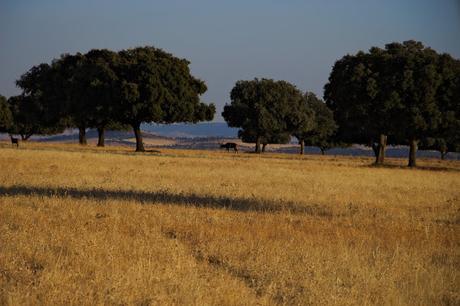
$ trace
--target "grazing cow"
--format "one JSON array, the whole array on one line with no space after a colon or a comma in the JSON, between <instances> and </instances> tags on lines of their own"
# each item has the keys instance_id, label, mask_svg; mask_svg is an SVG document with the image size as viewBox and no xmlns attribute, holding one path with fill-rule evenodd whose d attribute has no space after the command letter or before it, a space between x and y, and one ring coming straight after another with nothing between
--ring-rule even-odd
<instances>
[{"instance_id":1,"label":"grazing cow","mask_svg":"<svg viewBox=\"0 0 460 306\"><path fill-rule=\"evenodd\" d=\"M228 152L229 151L231 150L229 149L234 149L235 152L238 153L238 145L236 143L230 142L226 142L228 143L222 144L221 143L220 148L226 148Z\"/></svg>"},{"instance_id":2,"label":"grazing cow","mask_svg":"<svg viewBox=\"0 0 460 306\"><path fill-rule=\"evenodd\" d=\"M19 145L19 140L18 138L14 138L14 137L10 135L11 140L12 144L12 146L16 145L18 149Z\"/></svg>"}]
</instances>

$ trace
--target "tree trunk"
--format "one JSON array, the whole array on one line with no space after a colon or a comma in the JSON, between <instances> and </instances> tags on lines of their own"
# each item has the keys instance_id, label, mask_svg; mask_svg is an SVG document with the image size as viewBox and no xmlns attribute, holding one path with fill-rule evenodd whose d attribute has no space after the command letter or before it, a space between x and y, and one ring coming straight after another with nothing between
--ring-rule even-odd
<instances>
[{"instance_id":1,"label":"tree trunk","mask_svg":"<svg viewBox=\"0 0 460 306\"><path fill-rule=\"evenodd\" d=\"M439 147L439 151L441 154L441 160L444 160L446 156L448 153L449 147L446 145L442 145Z\"/></svg>"},{"instance_id":2,"label":"tree trunk","mask_svg":"<svg viewBox=\"0 0 460 306\"><path fill-rule=\"evenodd\" d=\"M255 149L255 153L260 153L260 145L261 143L259 135L258 137L257 135Z\"/></svg>"},{"instance_id":3,"label":"tree trunk","mask_svg":"<svg viewBox=\"0 0 460 306\"><path fill-rule=\"evenodd\" d=\"M266 149L267 144L265 143L263 143L262 146L262 153L264 153Z\"/></svg>"},{"instance_id":4,"label":"tree trunk","mask_svg":"<svg viewBox=\"0 0 460 306\"><path fill-rule=\"evenodd\" d=\"M300 141L300 154L303 155L304 155L304 153L305 143L303 139L301 140Z\"/></svg>"},{"instance_id":5,"label":"tree trunk","mask_svg":"<svg viewBox=\"0 0 460 306\"><path fill-rule=\"evenodd\" d=\"M86 128L83 127L79 127L79 144L82 145L87 145L86 132Z\"/></svg>"},{"instance_id":6,"label":"tree trunk","mask_svg":"<svg viewBox=\"0 0 460 306\"><path fill-rule=\"evenodd\" d=\"M441 155L441 160L445 160L445 158L448 153L448 151L446 150L442 150L440 151Z\"/></svg>"},{"instance_id":7,"label":"tree trunk","mask_svg":"<svg viewBox=\"0 0 460 306\"><path fill-rule=\"evenodd\" d=\"M387 141L387 136L384 134L380 134L379 141L377 144L372 140L374 139L370 139L370 143L369 143L374 153L376 159L375 160L375 164L380 165L384 163L386 149Z\"/></svg>"},{"instance_id":8,"label":"tree trunk","mask_svg":"<svg viewBox=\"0 0 460 306\"><path fill-rule=\"evenodd\" d=\"M135 134L136 140L136 152L143 152L145 151L142 138L142 134L140 128L140 123L136 123L132 125Z\"/></svg>"},{"instance_id":9,"label":"tree trunk","mask_svg":"<svg viewBox=\"0 0 460 306\"><path fill-rule=\"evenodd\" d=\"M320 147L321 153L321 155L325 155L325 149L322 147Z\"/></svg>"},{"instance_id":10,"label":"tree trunk","mask_svg":"<svg viewBox=\"0 0 460 306\"><path fill-rule=\"evenodd\" d=\"M104 147L105 145L105 129L103 128L99 128L97 129L98 133L98 142L97 146L100 147Z\"/></svg>"},{"instance_id":11,"label":"tree trunk","mask_svg":"<svg viewBox=\"0 0 460 306\"><path fill-rule=\"evenodd\" d=\"M410 142L409 161L408 166L411 167L416 167L416 156L418 145L418 141L414 139L413 138Z\"/></svg>"},{"instance_id":12,"label":"tree trunk","mask_svg":"<svg viewBox=\"0 0 460 306\"><path fill-rule=\"evenodd\" d=\"M379 147L374 142L372 138L370 141L370 145L374 153L376 159L375 162L376 164L378 161L379 151Z\"/></svg>"},{"instance_id":13,"label":"tree trunk","mask_svg":"<svg viewBox=\"0 0 460 306\"><path fill-rule=\"evenodd\" d=\"M387 136L383 134L380 134L379 142L378 147L378 154L376 158L376 164L382 165L384 163L386 146L387 144Z\"/></svg>"}]
</instances>

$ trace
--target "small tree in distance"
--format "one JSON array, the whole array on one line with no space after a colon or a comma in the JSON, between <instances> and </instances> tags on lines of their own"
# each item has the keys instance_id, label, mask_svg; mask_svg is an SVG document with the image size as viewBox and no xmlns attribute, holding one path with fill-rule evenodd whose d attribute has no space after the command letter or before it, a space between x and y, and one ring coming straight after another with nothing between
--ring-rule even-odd
<instances>
[{"instance_id":1,"label":"small tree in distance","mask_svg":"<svg viewBox=\"0 0 460 306\"><path fill-rule=\"evenodd\" d=\"M275 81L271 79L256 79L249 81L238 81L235 85L231 92L231 103L225 106L222 115L230 127L240 127L239 136L246 140L251 140L255 142L255 153L261 153L261 144L268 143L272 141L283 142L287 140L283 135L288 135L300 125L310 125L312 120L311 113L305 107L302 94L295 86L285 81Z\"/></svg>"},{"instance_id":2,"label":"small tree in distance","mask_svg":"<svg viewBox=\"0 0 460 306\"><path fill-rule=\"evenodd\" d=\"M332 138L337 128L337 126L334 120L332 111L327 107L325 103L321 100L313 93L307 92L304 97L307 107L313 111L314 117L313 127L311 128L297 130L292 134L298 139L300 146L300 154L304 154L304 146L314 146L320 148L322 154L324 155L325 151L334 145Z\"/></svg>"}]
</instances>

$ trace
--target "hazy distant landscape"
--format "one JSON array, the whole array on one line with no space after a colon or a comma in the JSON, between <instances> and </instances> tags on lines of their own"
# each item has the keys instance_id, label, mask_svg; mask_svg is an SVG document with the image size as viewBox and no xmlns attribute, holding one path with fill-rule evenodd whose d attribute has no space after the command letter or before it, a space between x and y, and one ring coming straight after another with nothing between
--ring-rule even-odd
<instances>
[{"instance_id":1,"label":"hazy distant landscape","mask_svg":"<svg viewBox=\"0 0 460 306\"><path fill-rule=\"evenodd\" d=\"M162 136L176 138L208 138L212 137L225 138L237 138L238 128L230 128L227 123L224 122L220 123L209 123L187 124L156 124L144 124L142 127L143 130Z\"/></svg>"},{"instance_id":2,"label":"hazy distant landscape","mask_svg":"<svg viewBox=\"0 0 460 306\"><path fill-rule=\"evenodd\" d=\"M226 123L200 123L198 124L174 124L168 125L148 124L144 124L142 128L144 132L144 140L147 148L166 148L185 149L208 150L221 150L219 146L222 142L232 141L237 142L240 146L242 151L251 153L254 149L254 144L241 142L237 137L238 128L229 128ZM135 146L133 131L106 131L107 144L114 145ZM334 148L327 151L326 155L359 156L365 156L370 157L374 154L370 148L362 145L355 145L345 148ZM30 141L49 142L55 142L78 143L78 130L67 130L63 134L47 136L33 136ZM294 137L289 144L280 144L268 145L267 150L269 152L293 154L298 154L299 147ZM389 146L386 153L388 157L406 158L408 153L408 147L404 146L399 146L395 147ZM417 155L421 157L434 158L436 159L440 157L439 152L430 150L418 150ZM90 130L86 133L90 143L97 143L97 134L96 130ZM321 154L319 149L308 145L305 150L306 154ZM460 154L455 152L450 152L445 159L456 160L460 160ZM4 134L0 134L0 139L7 139L8 135Z\"/></svg>"}]
</instances>

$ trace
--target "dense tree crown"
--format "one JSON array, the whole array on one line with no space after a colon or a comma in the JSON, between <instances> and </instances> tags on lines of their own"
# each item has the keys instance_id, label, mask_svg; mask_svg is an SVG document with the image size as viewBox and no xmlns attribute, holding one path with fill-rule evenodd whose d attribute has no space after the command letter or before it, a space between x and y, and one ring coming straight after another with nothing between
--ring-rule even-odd
<instances>
[{"instance_id":1,"label":"dense tree crown","mask_svg":"<svg viewBox=\"0 0 460 306\"><path fill-rule=\"evenodd\" d=\"M230 127L237 127L241 128L239 134L243 139L254 140L256 144L255 151L260 153L260 145L263 141L267 142L276 137L278 141L284 141L282 135L289 134L300 126L305 125L311 125L312 117L312 113L306 108L302 94L295 86L284 81L276 81L269 79L256 79L249 81L238 81L231 92L231 104L225 105L222 115Z\"/></svg>"},{"instance_id":2,"label":"dense tree crown","mask_svg":"<svg viewBox=\"0 0 460 306\"><path fill-rule=\"evenodd\" d=\"M436 94L436 100L438 103L441 114L441 119L436 130L421 138L423 148L439 150L442 160L448 152L460 152L460 66L460 60L453 59L449 54L442 54L439 59L439 68L442 78L439 89Z\"/></svg>"},{"instance_id":3,"label":"dense tree crown","mask_svg":"<svg viewBox=\"0 0 460 306\"><path fill-rule=\"evenodd\" d=\"M18 80L17 84L23 91L22 95L9 99L15 124L12 132L22 134L29 138L31 134L61 131L65 127L78 127L80 132L80 144L86 144L86 128L97 128L99 135L98 145L104 145L104 131L107 127L116 128L125 128L128 124L134 129L136 136L136 151L144 151L140 129L141 122L167 123L180 122L195 122L213 119L216 107L212 104L208 105L200 102L200 97L207 89L205 83L190 74L189 64L188 60L176 58L172 55L154 47L143 47L121 51L117 53L109 50L92 50L85 54L64 54L50 65L44 64L33 67Z\"/></svg>"},{"instance_id":4,"label":"dense tree crown","mask_svg":"<svg viewBox=\"0 0 460 306\"><path fill-rule=\"evenodd\" d=\"M104 146L104 140L103 135L107 125L117 123L115 118L116 112L116 108L119 95L118 84L118 78L115 72L115 68L118 62L117 53L105 49L101 50L92 50L84 55L78 53L75 55L64 55L58 60L54 64L60 75L60 81L57 85L64 100L70 126L78 127L80 136L79 140L81 144L86 144L86 139L85 134L86 128L97 128L99 135L99 139L98 146Z\"/></svg>"},{"instance_id":5,"label":"dense tree crown","mask_svg":"<svg viewBox=\"0 0 460 306\"><path fill-rule=\"evenodd\" d=\"M5 133L3 132L8 132L13 124L13 118L8 102L7 104L7 100L4 96L0 95L0 132Z\"/></svg>"},{"instance_id":6,"label":"dense tree crown","mask_svg":"<svg viewBox=\"0 0 460 306\"><path fill-rule=\"evenodd\" d=\"M353 56L347 55L335 63L328 82L325 86L325 100L334 113L334 117L339 126L338 135L341 140L349 142L373 145L378 138L380 147L376 150L377 160L383 162L384 148L386 144L386 135L390 136L390 143L409 143L411 148L409 166L415 166L415 154L419 140L431 134L435 134L443 121L443 115L448 111L444 108L456 108L447 101L452 101L453 94L447 98L444 93L446 87L456 88L454 73L449 72L450 76L444 70L449 70L453 63L443 64L443 55L437 54L434 50L424 47L420 42L408 41L402 44L394 43L386 45L384 49L373 47L368 53L360 52ZM445 99L438 99L441 95Z\"/></svg>"},{"instance_id":7,"label":"dense tree crown","mask_svg":"<svg viewBox=\"0 0 460 306\"><path fill-rule=\"evenodd\" d=\"M24 141L34 134L55 134L63 131L65 127L65 122L63 114L62 96L59 96L59 89L56 85L59 79L59 75L52 65L42 64L33 67L16 81L17 86L24 91L21 95L10 97L8 101L13 115L14 124L9 133L20 134Z\"/></svg>"},{"instance_id":8,"label":"dense tree crown","mask_svg":"<svg viewBox=\"0 0 460 306\"><path fill-rule=\"evenodd\" d=\"M137 145L137 151L144 151L140 134L140 123L145 122L167 123L182 122L195 122L212 119L215 112L215 106L201 103L199 98L207 89L205 83L190 74L189 64L187 60L177 58L163 50L150 47L144 47L119 52L120 61L117 70L120 85L121 97L118 114L120 121L131 125L136 133Z\"/></svg>"},{"instance_id":9,"label":"dense tree crown","mask_svg":"<svg viewBox=\"0 0 460 306\"><path fill-rule=\"evenodd\" d=\"M325 103L314 94L308 91L303 98L307 106L314 114L314 120L311 128L301 129L294 131L293 135L298 139L301 146L300 154L304 154L304 145L313 146L318 147L323 154L328 149L334 146L334 143L332 137L336 132L337 126L334 120L332 111L327 107Z\"/></svg>"}]
</instances>

